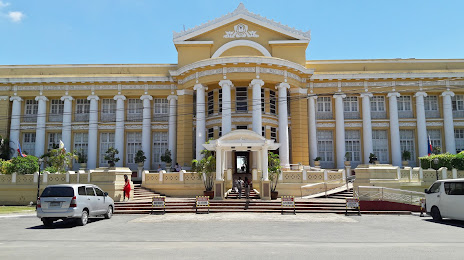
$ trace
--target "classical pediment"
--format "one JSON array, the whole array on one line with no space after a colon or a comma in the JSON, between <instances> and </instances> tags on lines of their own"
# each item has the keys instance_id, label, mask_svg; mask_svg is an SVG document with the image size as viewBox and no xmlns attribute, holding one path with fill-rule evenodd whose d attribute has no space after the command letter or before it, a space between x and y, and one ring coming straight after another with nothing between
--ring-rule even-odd
<instances>
[{"instance_id":1,"label":"classical pediment","mask_svg":"<svg viewBox=\"0 0 464 260\"><path fill-rule=\"evenodd\" d=\"M255 28L264 28L268 31L273 31L283 36L282 39L291 40L310 41L310 31L304 32L279 23L248 11L241 2L235 11L230 13L216 19L182 32L174 32L173 37L174 43L189 41L200 36L222 28L221 35L223 39L247 39L252 40L260 37L260 31Z\"/></svg>"}]
</instances>

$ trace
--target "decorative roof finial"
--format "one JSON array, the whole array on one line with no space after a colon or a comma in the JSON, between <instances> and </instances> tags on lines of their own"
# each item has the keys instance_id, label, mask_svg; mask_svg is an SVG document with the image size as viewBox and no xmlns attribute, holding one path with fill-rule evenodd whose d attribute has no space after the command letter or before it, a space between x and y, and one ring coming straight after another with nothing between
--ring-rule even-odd
<instances>
[{"instance_id":1,"label":"decorative roof finial","mask_svg":"<svg viewBox=\"0 0 464 260\"><path fill-rule=\"evenodd\" d=\"M247 11L248 11L245 7L243 3L240 3L239 5L234 12Z\"/></svg>"}]
</instances>

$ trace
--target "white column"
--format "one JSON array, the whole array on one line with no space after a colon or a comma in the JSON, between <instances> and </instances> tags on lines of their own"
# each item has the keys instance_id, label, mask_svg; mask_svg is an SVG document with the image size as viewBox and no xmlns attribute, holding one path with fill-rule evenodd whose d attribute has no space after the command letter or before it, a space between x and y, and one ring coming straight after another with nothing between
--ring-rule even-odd
<instances>
[{"instance_id":1,"label":"white column","mask_svg":"<svg viewBox=\"0 0 464 260\"><path fill-rule=\"evenodd\" d=\"M233 86L232 82L229 80L221 80L219 83L222 89L222 136L223 136L228 133L231 132L232 124L231 116L232 112L231 99L231 89Z\"/></svg>"},{"instance_id":2,"label":"white column","mask_svg":"<svg viewBox=\"0 0 464 260\"><path fill-rule=\"evenodd\" d=\"M451 98L455 95L454 92L448 91L446 91L442 93L443 100L443 104L444 126L444 132L445 140L446 152L454 154L456 153L456 147L454 133L454 126L452 109L452 105Z\"/></svg>"},{"instance_id":3,"label":"white column","mask_svg":"<svg viewBox=\"0 0 464 260\"><path fill-rule=\"evenodd\" d=\"M34 99L39 102L38 103L38 109L37 120L36 133L35 152L35 156L39 157L43 155L44 154L45 140L46 115L46 106L48 99L44 96L38 96Z\"/></svg>"},{"instance_id":4,"label":"white column","mask_svg":"<svg viewBox=\"0 0 464 260\"><path fill-rule=\"evenodd\" d=\"M388 94L389 100L389 105L390 127L391 150L392 158L392 165L397 166L402 166L401 149L400 143L399 122L398 117L397 98L401 95L397 92L393 92Z\"/></svg>"},{"instance_id":5,"label":"white column","mask_svg":"<svg viewBox=\"0 0 464 260\"><path fill-rule=\"evenodd\" d=\"M201 84L197 84L193 87L196 92L196 160L200 160L202 156L200 152L204 149L203 145L206 141L206 136L205 104L205 86ZM224 114L224 108L223 111ZM223 134L224 136L224 131Z\"/></svg>"},{"instance_id":6,"label":"white column","mask_svg":"<svg viewBox=\"0 0 464 260\"><path fill-rule=\"evenodd\" d=\"M318 158L317 149L317 129L316 116L316 112L315 101L317 100L317 96L313 95L315 96L310 96L308 99L308 122L309 143L310 165L314 167L314 160L317 156Z\"/></svg>"},{"instance_id":7,"label":"white column","mask_svg":"<svg viewBox=\"0 0 464 260\"><path fill-rule=\"evenodd\" d=\"M125 132L125 115L124 102L127 98L123 95L118 95L114 96L114 101L115 99L117 103L116 106L116 114L115 137L115 147L119 152L118 156L120 159L119 161L115 163L115 166L120 167L124 166L123 165L123 160L125 152L125 140L124 136Z\"/></svg>"},{"instance_id":8,"label":"white column","mask_svg":"<svg viewBox=\"0 0 464 260\"><path fill-rule=\"evenodd\" d=\"M287 83L281 83L277 85L278 93L278 110L279 128L278 126L279 132L279 142L280 144L279 155L282 167L285 168L290 168L289 161L289 151L288 128L288 122L287 99L287 90L291 86Z\"/></svg>"},{"instance_id":9,"label":"white column","mask_svg":"<svg viewBox=\"0 0 464 260\"><path fill-rule=\"evenodd\" d=\"M174 163L177 162L176 158L177 136L177 120L176 116L177 106L177 101L178 97L175 95L169 95L167 98L169 102L169 125L168 130L169 128L168 137L168 146L171 153L172 160Z\"/></svg>"},{"instance_id":10,"label":"white column","mask_svg":"<svg viewBox=\"0 0 464 260\"><path fill-rule=\"evenodd\" d=\"M144 169L149 170L151 167L151 113L151 100L153 100L153 97L149 95L143 95L139 98L143 101L143 107L142 136L142 149L147 159L144 163Z\"/></svg>"},{"instance_id":11,"label":"white column","mask_svg":"<svg viewBox=\"0 0 464 260\"><path fill-rule=\"evenodd\" d=\"M267 147L263 147L261 151L261 155L262 169L262 174L264 182L269 180L268 167L268 151Z\"/></svg>"},{"instance_id":12,"label":"white column","mask_svg":"<svg viewBox=\"0 0 464 260\"><path fill-rule=\"evenodd\" d=\"M250 84L252 88L252 127L254 132L260 135L262 135L262 123L261 92L261 88L264 84L264 81L259 79L253 79Z\"/></svg>"},{"instance_id":13,"label":"white column","mask_svg":"<svg viewBox=\"0 0 464 260\"><path fill-rule=\"evenodd\" d=\"M222 154L223 156L222 150L218 148L216 151L216 180L220 181L221 179L222 181Z\"/></svg>"},{"instance_id":14,"label":"white column","mask_svg":"<svg viewBox=\"0 0 464 260\"><path fill-rule=\"evenodd\" d=\"M12 107L12 111L10 127L10 133L9 137L11 148L15 149L14 150L13 155L14 158L17 155L17 151L19 143L20 135L20 129L21 107L21 101L23 101L21 97L17 96L12 96L9 101L13 101ZM17 144L15 145L11 145L12 143Z\"/></svg>"},{"instance_id":15,"label":"white column","mask_svg":"<svg viewBox=\"0 0 464 260\"><path fill-rule=\"evenodd\" d=\"M427 130L426 127L426 119L425 114L424 99L427 95L427 93L423 92L416 92L415 96L416 98L416 117L417 121L418 149L418 156L427 156L428 154ZM416 155L412 155L413 157Z\"/></svg>"},{"instance_id":16,"label":"white column","mask_svg":"<svg viewBox=\"0 0 464 260\"><path fill-rule=\"evenodd\" d=\"M345 137L344 114L344 108L343 99L347 96L343 94L336 94L332 96L335 100L336 125L336 147L337 163L337 167L338 169L342 169L344 168L345 146Z\"/></svg>"},{"instance_id":17,"label":"white column","mask_svg":"<svg viewBox=\"0 0 464 260\"><path fill-rule=\"evenodd\" d=\"M64 101L63 115L62 128L62 140L64 144L64 146L67 150L67 152L72 152L71 135L72 130L71 126L72 118L72 103L73 97L69 96L62 96L60 101Z\"/></svg>"},{"instance_id":18,"label":"white column","mask_svg":"<svg viewBox=\"0 0 464 260\"><path fill-rule=\"evenodd\" d=\"M373 95L370 93L363 93L361 94L362 100L362 108L363 130L363 142L364 158L364 162L366 165L369 161L369 157L370 153L373 153L372 133L371 114L370 103L370 99Z\"/></svg>"},{"instance_id":19,"label":"white column","mask_svg":"<svg viewBox=\"0 0 464 260\"><path fill-rule=\"evenodd\" d=\"M97 149L98 145L97 141L98 129L98 103L99 97L95 95L91 95L86 98L90 101L89 125L88 140L88 153L87 169L95 169L97 160Z\"/></svg>"}]
</instances>

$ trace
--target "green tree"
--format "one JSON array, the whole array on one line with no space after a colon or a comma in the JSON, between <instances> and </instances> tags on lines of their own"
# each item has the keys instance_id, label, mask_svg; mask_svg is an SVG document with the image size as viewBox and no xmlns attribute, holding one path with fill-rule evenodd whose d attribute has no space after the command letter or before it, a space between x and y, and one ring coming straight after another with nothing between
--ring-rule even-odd
<instances>
[{"instance_id":1,"label":"green tree","mask_svg":"<svg viewBox=\"0 0 464 260\"><path fill-rule=\"evenodd\" d=\"M214 181L214 177L216 169L216 160L215 153L206 149L201 151L201 153L203 157L200 161L196 160L192 160L192 170L198 174L199 174L200 178L203 179L204 184L205 188L206 191L210 191L213 189Z\"/></svg>"},{"instance_id":2,"label":"green tree","mask_svg":"<svg viewBox=\"0 0 464 260\"><path fill-rule=\"evenodd\" d=\"M69 152L66 152L66 149L62 148L56 148L58 149L53 149L51 150L43 157L44 159L50 167L47 169L51 170L55 170L57 172L62 173L66 172L67 168L71 166L72 160L75 159L77 160L78 158L79 157L74 154Z\"/></svg>"},{"instance_id":3,"label":"green tree","mask_svg":"<svg viewBox=\"0 0 464 260\"><path fill-rule=\"evenodd\" d=\"M279 177L281 173L281 167L280 162L279 155L272 152L268 152L268 168L269 178L271 185L271 192L275 192L278 182Z\"/></svg>"}]
</instances>

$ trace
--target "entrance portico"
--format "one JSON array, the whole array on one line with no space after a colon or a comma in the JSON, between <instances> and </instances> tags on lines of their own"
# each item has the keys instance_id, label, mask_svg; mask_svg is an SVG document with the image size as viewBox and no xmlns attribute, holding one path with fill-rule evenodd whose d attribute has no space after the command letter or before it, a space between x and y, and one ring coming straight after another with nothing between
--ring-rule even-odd
<instances>
[{"instance_id":1,"label":"entrance portico","mask_svg":"<svg viewBox=\"0 0 464 260\"><path fill-rule=\"evenodd\" d=\"M248 160L257 160L257 169L252 169L257 171L258 175L261 171L261 178L257 177L264 182L269 182L268 167L268 151L276 150L280 147L280 143L275 143L274 140L268 140L253 131L247 130L235 130L215 140L211 140L208 144L202 144L208 150L216 152L216 172L215 197L221 197L224 193L224 171L227 170L227 158L232 158L232 152L255 152L256 156ZM217 183L222 183L222 187L219 191L218 189ZM248 165L253 165L250 161Z\"/></svg>"}]
</instances>

